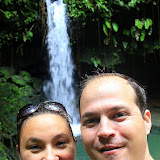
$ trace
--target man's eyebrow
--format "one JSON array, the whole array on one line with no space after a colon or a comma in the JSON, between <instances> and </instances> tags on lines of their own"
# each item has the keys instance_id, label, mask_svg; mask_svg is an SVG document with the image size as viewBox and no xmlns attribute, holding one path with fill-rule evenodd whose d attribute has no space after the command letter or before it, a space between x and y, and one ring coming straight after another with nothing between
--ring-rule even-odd
<instances>
[{"instance_id":1,"label":"man's eyebrow","mask_svg":"<svg viewBox=\"0 0 160 160\"><path fill-rule=\"evenodd\" d=\"M114 107L113 107L108 110L109 111L117 111L123 109L129 109L123 105L119 105Z\"/></svg>"},{"instance_id":2,"label":"man's eyebrow","mask_svg":"<svg viewBox=\"0 0 160 160\"><path fill-rule=\"evenodd\" d=\"M122 109L126 109L128 108L123 105L118 105L113 107L112 107L108 109L107 110L108 113L111 112L117 111ZM92 117L96 115L97 115L97 113L89 112L85 113L81 118L81 119L86 118ZM104 112L106 112L105 109Z\"/></svg>"},{"instance_id":3,"label":"man's eyebrow","mask_svg":"<svg viewBox=\"0 0 160 160\"><path fill-rule=\"evenodd\" d=\"M86 118L92 117L96 115L96 114L92 112L88 112L84 114L81 118L81 119Z\"/></svg>"}]
</instances>

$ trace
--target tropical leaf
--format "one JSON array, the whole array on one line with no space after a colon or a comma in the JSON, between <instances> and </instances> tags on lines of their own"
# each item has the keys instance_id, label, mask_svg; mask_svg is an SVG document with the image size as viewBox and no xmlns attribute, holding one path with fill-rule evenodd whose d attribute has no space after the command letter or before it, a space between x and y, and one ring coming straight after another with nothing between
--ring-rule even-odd
<instances>
[{"instance_id":1,"label":"tropical leaf","mask_svg":"<svg viewBox=\"0 0 160 160\"><path fill-rule=\"evenodd\" d=\"M115 22L113 22L112 25L114 31L117 32L118 30L118 24Z\"/></svg>"}]
</instances>

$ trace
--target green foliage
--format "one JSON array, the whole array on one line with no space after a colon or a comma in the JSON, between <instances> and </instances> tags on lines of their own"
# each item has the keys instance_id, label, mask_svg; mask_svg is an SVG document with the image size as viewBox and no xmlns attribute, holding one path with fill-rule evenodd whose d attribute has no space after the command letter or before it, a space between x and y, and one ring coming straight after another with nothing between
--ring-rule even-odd
<instances>
[{"instance_id":1,"label":"green foliage","mask_svg":"<svg viewBox=\"0 0 160 160\"><path fill-rule=\"evenodd\" d=\"M3 159L10 159L14 160L18 159L17 156L15 148L16 142L16 133L17 135L16 128L16 115L19 109L25 105L31 103L36 103L42 100L42 88L41 81L35 78L31 77L31 76L28 72L24 71L20 71L18 74L12 73L10 68L8 67L4 67L0 69L0 111L1 109L0 116L0 140L1 138L0 145L0 157Z\"/></svg>"},{"instance_id":2,"label":"green foliage","mask_svg":"<svg viewBox=\"0 0 160 160\"><path fill-rule=\"evenodd\" d=\"M106 36L107 35L108 37L108 31L109 33L108 29L111 29L111 24L107 21L106 20L104 25L103 23L103 30ZM118 30L118 24L116 22L112 22L112 27L115 32L119 31Z\"/></svg>"},{"instance_id":3,"label":"green foliage","mask_svg":"<svg viewBox=\"0 0 160 160\"><path fill-rule=\"evenodd\" d=\"M148 30L150 29L150 32L149 30L148 35L151 35L152 31L152 24L153 24L151 19L149 18L145 19L138 20L140 19L135 19L135 26L132 26L131 31L133 39L134 38L138 41L139 41L143 42L145 39L147 31Z\"/></svg>"},{"instance_id":4,"label":"green foliage","mask_svg":"<svg viewBox=\"0 0 160 160\"><path fill-rule=\"evenodd\" d=\"M123 29L123 35L130 36L130 31L126 29Z\"/></svg>"},{"instance_id":5,"label":"green foliage","mask_svg":"<svg viewBox=\"0 0 160 160\"><path fill-rule=\"evenodd\" d=\"M5 79L6 80L10 78L12 74L12 72L11 68L7 67L1 67L0 77L2 75L3 75Z\"/></svg>"},{"instance_id":6,"label":"green foliage","mask_svg":"<svg viewBox=\"0 0 160 160\"><path fill-rule=\"evenodd\" d=\"M109 69L114 69L117 64L122 64L124 62L122 54L121 55L120 51L116 50L112 52L108 52L107 50L98 51L94 49L88 49L87 53L85 53L85 54L81 56L81 62L90 64L91 65L93 64L95 68L101 67L105 67Z\"/></svg>"},{"instance_id":7,"label":"green foliage","mask_svg":"<svg viewBox=\"0 0 160 160\"><path fill-rule=\"evenodd\" d=\"M119 59L116 59L115 53L119 53L120 51L124 55L139 54L137 49L144 50L145 45L141 42L149 43L147 41L153 33L152 29L155 25L154 20L155 22L156 17L152 17L157 14L156 10L153 10L154 6L159 5L159 2L156 0L127 0L129 1L121 0L110 1L102 0L63 0L67 5L67 9L70 19L79 24L77 28L79 35L83 35L81 27L86 27L83 25L85 23L86 26L91 23L97 27L97 32L95 29L92 34L100 34L97 36L99 39L99 46L95 46L94 50L98 50L97 48L102 47L98 49L101 50L107 50L113 59L108 62L113 62L113 65L119 64ZM89 58L85 58L89 61L83 59L82 61L86 61L89 65L90 63L97 67L98 65L102 65L102 61L99 57L98 53L93 55ZM148 8L154 12L153 14L147 12ZM142 56L146 55L142 51ZM90 30L90 28L85 28L86 30ZM103 46L100 42L104 42ZM114 52L114 50L118 50L118 52ZM107 66L113 66L112 64ZM148 49L145 48L146 52ZM88 46L85 47L88 48Z\"/></svg>"},{"instance_id":8,"label":"green foliage","mask_svg":"<svg viewBox=\"0 0 160 160\"><path fill-rule=\"evenodd\" d=\"M135 25L138 29L142 29L143 26L141 21L139 19L135 19Z\"/></svg>"},{"instance_id":9,"label":"green foliage","mask_svg":"<svg viewBox=\"0 0 160 160\"><path fill-rule=\"evenodd\" d=\"M19 85L23 86L27 85L26 84L25 80L20 76L18 75L13 75L11 78L13 82Z\"/></svg>"},{"instance_id":10,"label":"green foliage","mask_svg":"<svg viewBox=\"0 0 160 160\"><path fill-rule=\"evenodd\" d=\"M103 24L103 30L106 36L108 35L108 33L107 28L105 24Z\"/></svg>"},{"instance_id":11,"label":"green foliage","mask_svg":"<svg viewBox=\"0 0 160 160\"><path fill-rule=\"evenodd\" d=\"M23 41L26 42L27 40L31 40L32 36L33 38L33 33L31 31L27 31L27 29L23 35Z\"/></svg>"},{"instance_id":12,"label":"green foliage","mask_svg":"<svg viewBox=\"0 0 160 160\"><path fill-rule=\"evenodd\" d=\"M67 4L67 8L69 15L73 20L74 21L80 20L81 21L89 21L87 20L92 21L93 19L93 17L89 15L93 14L93 15L97 13L98 12L102 13L102 16L105 17L107 16L107 12L109 12L108 8L107 7L108 2L104 0L95 0L97 1L89 0L84 0L80 1L72 0L64 0L64 4L65 3Z\"/></svg>"},{"instance_id":13,"label":"green foliage","mask_svg":"<svg viewBox=\"0 0 160 160\"><path fill-rule=\"evenodd\" d=\"M148 17L145 21L145 29L149 29L150 25L151 27L153 23L151 19L149 18Z\"/></svg>"},{"instance_id":14,"label":"green foliage","mask_svg":"<svg viewBox=\"0 0 160 160\"><path fill-rule=\"evenodd\" d=\"M107 27L108 28L109 28L110 30L111 26L110 22L106 20L105 23L105 24Z\"/></svg>"},{"instance_id":15,"label":"green foliage","mask_svg":"<svg viewBox=\"0 0 160 160\"><path fill-rule=\"evenodd\" d=\"M25 71L20 71L19 75L26 81L24 82L31 83L32 81L31 75L27 72Z\"/></svg>"},{"instance_id":16,"label":"green foliage","mask_svg":"<svg viewBox=\"0 0 160 160\"><path fill-rule=\"evenodd\" d=\"M96 69L100 63L101 65L101 60L100 59L96 57L92 57L91 60L93 63L95 67Z\"/></svg>"},{"instance_id":17,"label":"green foliage","mask_svg":"<svg viewBox=\"0 0 160 160\"><path fill-rule=\"evenodd\" d=\"M113 29L116 33L118 30L118 24L114 22L112 23Z\"/></svg>"},{"instance_id":18,"label":"green foliage","mask_svg":"<svg viewBox=\"0 0 160 160\"><path fill-rule=\"evenodd\" d=\"M154 48L154 50L160 50L160 45L155 45Z\"/></svg>"},{"instance_id":19,"label":"green foliage","mask_svg":"<svg viewBox=\"0 0 160 160\"><path fill-rule=\"evenodd\" d=\"M17 1L11 0L6 0L4 1L0 1L0 5L2 6L0 10L1 20L1 24L3 21L3 29L1 26L0 39L0 48L5 45L12 47L13 43L20 42L17 44L25 42L29 40L30 41L33 36L33 31L32 31L34 26L38 20L39 19L38 14L38 1L30 0L22 0L24 1L18 0Z\"/></svg>"}]
</instances>

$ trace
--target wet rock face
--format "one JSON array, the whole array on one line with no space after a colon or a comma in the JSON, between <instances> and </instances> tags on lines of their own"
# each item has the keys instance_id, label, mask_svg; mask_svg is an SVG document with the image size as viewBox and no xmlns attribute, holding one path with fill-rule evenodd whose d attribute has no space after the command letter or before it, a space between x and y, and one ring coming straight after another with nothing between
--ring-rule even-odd
<instances>
[{"instance_id":1,"label":"wet rock face","mask_svg":"<svg viewBox=\"0 0 160 160\"><path fill-rule=\"evenodd\" d=\"M148 98L148 102L149 108L159 108L160 110L160 96L157 95L157 97L154 97Z\"/></svg>"},{"instance_id":2,"label":"wet rock face","mask_svg":"<svg viewBox=\"0 0 160 160\"><path fill-rule=\"evenodd\" d=\"M152 126L155 127L160 127L160 96L157 95L153 97L149 97L148 100L148 107L151 112L152 122Z\"/></svg>"},{"instance_id":3,"label":"wet rock face","mask_svg":"<svg viewBox=\"0 0 160 160\"><path fill-rule=\"evenodd\" d=\"M160 107L155 107L157 108L152 108L150 109L151 113L152 121L152 127L159 127L159 131L160 129Z\"/></svg>"}]
</instances>

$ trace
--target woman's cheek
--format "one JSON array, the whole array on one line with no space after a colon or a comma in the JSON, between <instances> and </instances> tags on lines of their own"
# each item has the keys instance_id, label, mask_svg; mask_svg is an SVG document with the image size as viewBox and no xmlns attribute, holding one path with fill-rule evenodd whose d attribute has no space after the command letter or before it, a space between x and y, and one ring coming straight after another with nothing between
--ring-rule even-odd
<instances>
[{"instance_id":1,"label":"woman's cheek","mask_svg":"<svg viewBox=\"0 0 160 160\"><path fill-rule=\"evenodd\" d=\"M60 160L62 159L63 160L75 160L75 155L76 157L75 152L76 151L72 150L70 151L65 151L62 153L61 154L59 157L60 157Z\"/></svg>"}]
</instances>

